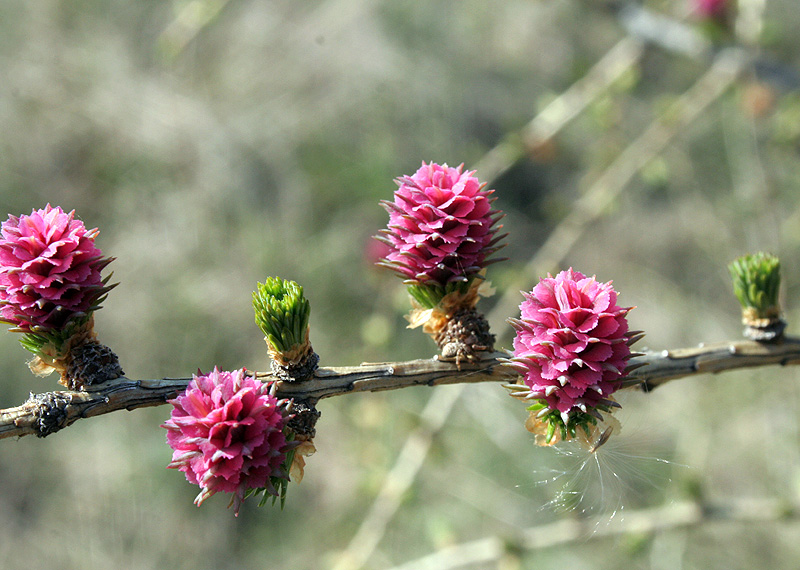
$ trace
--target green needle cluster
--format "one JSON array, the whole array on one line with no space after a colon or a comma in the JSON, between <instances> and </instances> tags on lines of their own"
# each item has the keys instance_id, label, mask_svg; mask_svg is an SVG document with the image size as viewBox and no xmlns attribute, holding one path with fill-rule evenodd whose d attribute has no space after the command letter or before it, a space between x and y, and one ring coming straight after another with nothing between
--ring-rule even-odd
<instances>
[{"instance_id":1,"label":"green needle cluster","mask_svg":"<svg viewBox=\"0 0 800 570\"><path fill-rule=\"evenodd\" d=\"M36 327L32 327L32 332L25 332L20 340L21 345L26 349L36 355L41 355L49 344L53 346L57 351L61 351L65 343L83 327L85 327L91 316L87 316L80 318L74 318L62 329L57 329L41 330Z\"/></svg>"},{"instance_id":2,"label":"green needle cluster","mask_svg":"<svg viewBox=\"0 0 800 570\"><path fill-rule=\"evenodd\" d=\"M750 254L737 258L728 266L733 280L734 293L744 309L754 309L757 313L759 318L769 318L777 316L780 281L780 261L776 256L762 252Z\"/></svg>"},{"instance_id":3,"label":"green needle cluster","mask_svg":"<svg viewBox=\"0 0 800 570\"><path fill-rule=\"evenodd\" d=\"M294 282L276 277L268 277L265 283L257 283L257 288L253 295L253 305L255 312L255 322L267 338L272 347L279 353L289 352L294 346L305 344L310 312L310 304L303 294L303 288Z\"/></svg>"},{"instance_id":4,"label":"green needle cluster","mask_svg":"<svg viewBox=\"0 0 800 570\"><path fill-rule=\"evenodd\" d=\"M464 280L449 283L444 286L434 283L430 283L420 284L412 282L406 282L409 294L425 309L431 309L436 307L442 300L447 295L453 292L458 292L463 294L468 291L471 281Z\"/></svg>"},{"instance_id":5,"label":"green needle cluster","mask_svg":"<svg viewBox=\"0 0 800 570\"><path fill-rule=\"evenodd\" d=\"M558 410L550 409L547 403L543 401L539 401L526 409L535 413L538 419L547 425L547 430L545 436L545 442L550 445L558 430L563 441L567 441L577 437L579 428L583 430L586 435L590 435L592 426L597 424L598 419L603 416L596 411L611 413L612 409L606 405L599 405L594 408L594 414L577 410L572 411L566 424Z\"/></svg>"}]
</instances>

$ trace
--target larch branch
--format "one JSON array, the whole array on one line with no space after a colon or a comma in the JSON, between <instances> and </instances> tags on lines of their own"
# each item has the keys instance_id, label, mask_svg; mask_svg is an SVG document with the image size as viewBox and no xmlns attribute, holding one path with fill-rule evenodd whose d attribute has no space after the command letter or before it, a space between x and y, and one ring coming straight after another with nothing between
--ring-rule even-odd
<instances>
[{"instance_id":1,"label":"larch branch","mask_svg":"<svg viewBox=\"0 0 800 570\"><path fill-rule=\"evenodd\" d=\"M414 386L491 382L514 383L520 376L500 361L507 354L496 352L475 363L457 363L434 358L393 363L364 364L360 366L319 368L311 380L291 383L278 382L277 397L316 402L324 398L353 393L399 389ZM117 411L164 404L186 388L190 378L166 378L158 380L133 380L123 377L80 391L59 391L33 395L21 406L0 410L0 439L35 434L41 437L70 425L81 418L88 418ZM800 338L786 337L779 343L769 344L746 340L724 342L690 348L646 352L630 360L632 365L643 365L631 373L627 379L638 380L644 389L649 390L675 379L744 368L774 365L791 365L800 363ZM270 373L254 373L264 381L275 380Z\"/></svg>"}]
</instances>

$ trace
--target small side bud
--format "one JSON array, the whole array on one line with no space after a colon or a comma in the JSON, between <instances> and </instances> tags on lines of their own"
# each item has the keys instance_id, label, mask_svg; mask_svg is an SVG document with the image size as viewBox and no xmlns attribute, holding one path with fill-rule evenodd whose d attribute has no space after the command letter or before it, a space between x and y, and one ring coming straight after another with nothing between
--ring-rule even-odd
<instances>
[{"instance_id":1,"label":"small side bud","mask_svg":"<svg viewBox=\"0 0 800 570\"><path fill-rule=\"evenodd\" d=\"M775 342L782 337L786 323L780 316L781 311L778 299L780 286L780 262L777 256L762 252L739 257L728 266L732 277L734 292L742 308L742 321L745 326L743 333L749 339L761 342Z\"/></svg>"},{"instance_id":2,"label":"small side bud","mask_svg":"<svg viewBox=\"0 0 800 570\"><path fill-rule=\"evenodd\" d=\"M36 431L36 437L43 438L67 426L68 416L66 409L72 400L69 395L59 392L49 392L42 394L31 394L26 404L33 406L33 415L34 419L33 426Z\"/></svg>"},{"instance_id":3,"label":"small side bud","mask_svg":"<svg viewBox=\"0 0 800 570\"><path fill-rule=\"evenodd\" d=\"M73 348L70 352L66 369L62 376L67 387L71 389L79 389L88 385L94 385L122 377L124 373L120 365L117 355L107 346L95 341L90 341Z\"/></svg>"},{"instance_id":4,"label":"small side bud","mask_svg":"<svg viewBox=\"0 0 800 570\"><path fill-rule=\"evenodd\" d=\"M292 414L287 423L288 430L294 434L295 438L304 441L308 441L314 438L316 434L316 424L321 414L316 408L313 402L307 401L294 401L289 409Z\"/></svg>"},{"instance_id":5,"label":"small side bud","mask_svg":"<svg viewBox=\"0 0 800 570\"><path fill-rule=\"evenodd\" d=\"M455 358L457 366L463 358L470 361L479 361L481 352L492 352L494 348L495 335L490 332L489 323L483 315L474 309L461 309L453 314L443 329L436 334L434 339L441 350L441 356L446 359Z\"/></svg>"}]
</instances>

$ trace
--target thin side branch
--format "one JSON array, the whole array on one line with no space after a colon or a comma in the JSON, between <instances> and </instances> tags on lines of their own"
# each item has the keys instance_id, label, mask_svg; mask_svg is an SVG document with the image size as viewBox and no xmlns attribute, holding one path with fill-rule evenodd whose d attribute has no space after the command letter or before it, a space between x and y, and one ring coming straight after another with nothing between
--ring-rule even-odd
<instances>
[{"instance_id":1,"label":"thin side branch","mask_svg":"<svg viewBox=\"0 0 800 570\"><path fill-rule=\"evenodd\" d=\"M352 570L363 568L378 547L391 521L401 506L422 467L436 436L444 427L462 392L463 384L456 389L433 392L420 416L419 424L409 435L372 504L361 519L358 529L352 536L348 544L334 565L332 570Z\"/></svg>"},{"instance_id":2,"label":"thin side branch","mask_svg":"<svg viewBox=\"0 0 800 570\"><path fill-rule=\"evenodd\" d=\"M476 363L462 363L460 369L454 362L432 359L342 367L319 368L312 380L290 383L278 382L277 397L316 402L324 398L352 393L391 390L423 385L430 386L485 382L515 383L520 375L498 362L505 353L495 353ZM90 388L86 391L61 391L32 395L22 406L0 410L0 439L34 434L43 437L70 425L81 418L88 418L117 411L164 404L186 388L190 378L166 378L158 380L134 380L120 378ZM647 352L630 360L632 365L643 365L629 374L629 380L637 380L647 391L675 379L742 368L775 365L791 365L800 363L800 338L788 337L778 344L767 344L746 340L725 342L691 348ZM274 375L256 372L257 377L265 381L274 380Z\"/></svg>"},{"instance_id":3,"label":"thin side branch","mask_svg":"<svg viewBox=\"0 0 800 570\"><path fill-rule=\"evenodd\" d=\"M595 100L609 89L612 84L638 64L644 52L643 42L633 38L626 37L621 40L592 67L586 74L550 103L539 113L518 131L509 134L496 146L487 152L474 167L484 180L496 179L538 146L548 142Z\"/></svg>"}]
</instances>

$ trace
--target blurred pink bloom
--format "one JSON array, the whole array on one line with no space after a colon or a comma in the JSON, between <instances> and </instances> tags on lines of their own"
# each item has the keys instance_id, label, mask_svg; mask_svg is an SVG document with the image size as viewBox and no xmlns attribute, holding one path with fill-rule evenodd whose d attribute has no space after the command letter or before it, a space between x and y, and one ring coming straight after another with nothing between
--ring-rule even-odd
<instances>
[{"instance_id":1,"label":"blurred pink bloom","mask_svg":"<svg viewBox=\"0 0 800 570\"><path fill-rule=\"evenodd\" d=\"M230 372L215 369L207 375L195 375L184 393L169 402L174 406L170 418L163 425L167 430L167 442L174 451L172 461L167 467L182 470L189 481L202 487L194 502L199 506L205 499L218 492L234 493L233 504L237 515L247 490L265 488L271 495L277 493L269 478L275 477L288 479L288 475L282 467L289 447L283 431L287 418L284 401L279 401L269 393L270 385L245 376L243 369Z\"/></svg>"},{"instance_id":2,"label":"blurred pink bloom","mask_svg":"<svg viewBox=\"0 0 800 570\"><path fill-rule=\"evenodd\" d=\"M392 247L382 264L415 283L444 285L457 281L465 281L474 276L487 264L486 258L500 248L494 246L504 236L494 237L497 229L494 225L501 215L491 208L493 190L485 190L485 185L473 176L474 171L462 172L464 165L454 168L434 163L423 163L413 176L403 176L395 181L399 186L394 195L394 202L381 201L390 215L388 229L382 230L380 239Z\"/></svg>"},{"instance_id":3,"label":"blurred pink bloom","mask_svg":"<svg viewBox=\"0 0 800 570\"><path fill-rule=\"evenodd\" d=\"M32 211L31 216L11 216L2 224L0 244L0 318L26 332L44 332L61 328L74 317L83 317L96 308L111 286L106 286L100 272L113 258L103 258L101 250L95 246L94 239L98 233L98 229L87 230L81 221L74 219L74 210L67 214L60 207L52 208L49 204L43 209Z\"/></svg>"},{"instance_id":4,"label":"blurred pink bloom","mask_svg":"<svg viewBox=\"0 0 800 570\"><path fill-rule=\"evenodd\" d=\"M616 306L617 295L610 283L599 283L570 268L554 277L550 276L540 280L531 293L524 293L525 300L521 305L521 320L510 319L516 331L512 364L523 376L524 383L531 390L524 398L541 401L551 410L557 410L566 425L571 412L578 410L585 413L596 408L618 388L618 381L624 374L629 355L627 314L631 309Z\"/></svg>"},{"instance_id":5,"label":"blurred pink bloom","mask_svg":"<svg viewBox=\"0 0 800 570\"><path fill-rule=\"evenodd\" d=\"M363 257L367 264L373 266L378 263L391 253L392 249L389 245L382 241L377 241L374 237L370 237L365 244L363 250Z\"/></svg>"},{"instance_id":6,"label":"blurred pink bloom","mask_svg":"<svg viewBox=\"0 0 800 570\"><path fill-rule=\"evenodd\" d=\"M693 0L694 12L704 18L716 18L724 15L728 7L729 0Z\"/></svg>"}]
</instances>

